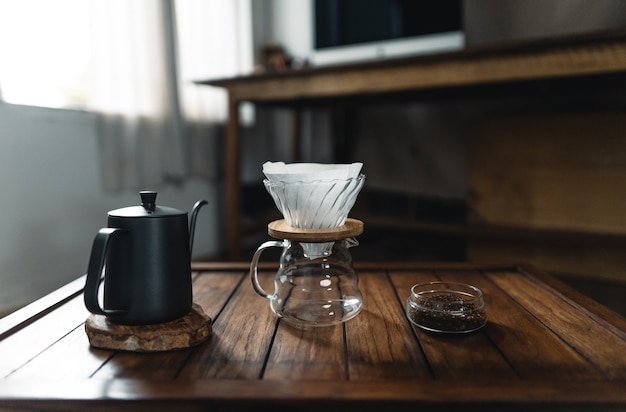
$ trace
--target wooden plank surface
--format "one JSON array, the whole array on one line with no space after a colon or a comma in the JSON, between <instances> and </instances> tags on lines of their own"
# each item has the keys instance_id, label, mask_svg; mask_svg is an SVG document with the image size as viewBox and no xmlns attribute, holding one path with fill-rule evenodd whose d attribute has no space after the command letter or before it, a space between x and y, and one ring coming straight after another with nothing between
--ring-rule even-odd
<instances>
[{"instance_id":1,"label":"wooden plank surface","mask_svg":"<svg viewBox=\"0 0 626 412\"><path fill-rule=\"evenodd\" d=\"M485 277L480 271L446 272L439 273L442 280L461 282L467 282L481 289L485 294L488 307L495 307L499 310L488 310L490 320L484 330L520 379L542 379L549 375L553 379L573 380L580 379L584 380L603 379L604 375L596 368L590 364L556 334L552 333L541 323L521 304L495 282ZM496 276L506 276L502 272L498 271Z\"/></svg>"},{"instance_id":2,"label":"wooden plank surface","mask_svg":"<svg viewBox=\"0 0 626 412\"><path fill-rule=\"evenodd\" d=\"M557 296L555 292L516 272L508 273L489 273L488 277L515 299L547 329L558 335L570 348L578 353L591 363L610 379L626 380L626 341L623 333L617 334L612 330L608 329L594 315L575 306L566 300Z\"/></svg>"},{"instance_id":3,"label":"wooden plank surface","mask_svg":"<svg viewBox=\"0 0 626 412\"><path fill-rule=\"evenodd\" d=\"M349 361L350 380L403 380L430 379L432 375L424 356L421 346L415 338L413 331L404 314L404 302L399 302L398 296L385 272L371 272L360 276L359 287L364 297L364 307L361 314L345 325L346 329Z\"/></svg>"},{"instance_id":4,"label":"wooden plank surface","mask_svg":"<svg viewBox=\"0 0 626 412\"><path fill-rule=\"evenodd\" d=\"M126 406L170 410L183 405L201 410L210 406L228 408L278 404L332 409L361 408L375 410L401 404L444 408L454 404L478 405L489 410L520 405L587 408L626 408L626 341L625 318L565 288L562 292L543 282L544 274L533 275L534 269L515 266L467 264L356 264L365 304L361 314L344 324L316 329L297 329L279 321L270 309L268 300L254 294L245 264L225 266L206 264L194 279L194 298L214 320L213 339L194 348L162 353L115 352L90 348L82 327L87 315L81 296L77 296L1 340L0 408L79 410L96 406L103 410L120 408L120 401L134 401ZM412 284L433 280L459 281L475 285L484 291L489 323L481 330L467 335L451 337L424 332L409 323L403 311ZM264 266L262 284L273 281L273 271Z\"/></svg>"},{"instance_id":5,"label":"wooden plank surface","mask_svg":"<svg viewBox=\"0 0 626 412\"><path fill-rule=\"evenodd\" d=\"M245 277L241 279L242 273L236 275L240 282L214 323L212 340L208 345L204 345L194 352L180 374L180 378L187 379L209 378L214 379L258 379L261 375L267 353L271 343L271 337L275 330L276 318L269 310L268 303L256 295Z\"/></svg>"},{"instance_id":6,"label":"wooden plank surface","mask_svg":"<svg viewBox=\"0 0 626 412\"><path fill-rule=\"evenodd\" d=\"M14 373L21 367L32 361L36 357L45 352L56 343L82 324L88 315L81 296L66 303L22 329L0 341L0 351L3 355L0 359L0 376L5 377Z\"/></svg>"},{"instance_id":7,"label":"wooden plank surface","mask_svg":"<svg viewBox=\"0 0 626 412\"><path fill-rule=\"evenodd\" d=\"M498 348L493 345L483 331L466 336L462 336L457 339L446 336L440 336L431 334L414 327L414 330L425 353L429 364L433 371L435 379L453 380L457 381L471 379L488 379L493 375L515 379L515 374L510 366L502 356ZM402 304L405 305L413 284L441 280L434 271L403 271L401 272L392 272L391 276L398 294L401 298Z\"/></svg>"}]
</instances>

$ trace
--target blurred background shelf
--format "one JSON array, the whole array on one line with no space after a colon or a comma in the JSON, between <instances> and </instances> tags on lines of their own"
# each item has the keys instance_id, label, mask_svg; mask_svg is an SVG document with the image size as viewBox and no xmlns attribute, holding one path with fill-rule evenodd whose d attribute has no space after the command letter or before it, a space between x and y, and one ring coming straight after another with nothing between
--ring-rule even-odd
<instances>
[{"instance_id":1,"label":"blurred background shelf","mask_svg":"<svg viewBox=\"0 0 626 412\"><path fill-rule=\"evenodd\" d=\"M339 139L338 147L346 148L356 141L350 123L345 114L352 104L362 104L383 99L399 100L430 99L465 96L484 98L493 93L503 94L538 92L547 87L558 87L558 82L575 79L583 90L600 86L605 87L618 81L623 84L626 71L626 30L535 40L529 40L415 57L261 74L222 79L199 80L198 84L226 88L229 96L229 119L226 138L226 210L228 215L227 236L228 248L233 260L241 257L242 226L241 163L241 140L239 128L239 105L245 102L276 105L293 109L293 162L299 159L300 110L310 104L329 105L341 113L343 134ZM570 85L566 88L572 93L577 93ZM340 152L337 161L343 160Z\"/></svg>"}]
</instances>

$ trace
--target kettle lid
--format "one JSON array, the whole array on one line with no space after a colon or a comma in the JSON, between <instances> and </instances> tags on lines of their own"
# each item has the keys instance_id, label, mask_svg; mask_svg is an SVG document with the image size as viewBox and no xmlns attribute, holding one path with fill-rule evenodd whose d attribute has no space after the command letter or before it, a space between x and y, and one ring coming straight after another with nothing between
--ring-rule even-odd
<instances>
[{"instance_id":1,"label":"kettle lid","mask_svg":"<svg viewBox=\"0 0 626 412\"><path fill-rule=\"evenodd\" d=\"M108 216L118 217L139 218L143 217L150 218L180 216L186 215L186 212L171 207L161 206L157 206L156 203L157 191L140 191L141 201L141 206L134 206L118 209L108 212Z\"/></svg>"}]
</instances>

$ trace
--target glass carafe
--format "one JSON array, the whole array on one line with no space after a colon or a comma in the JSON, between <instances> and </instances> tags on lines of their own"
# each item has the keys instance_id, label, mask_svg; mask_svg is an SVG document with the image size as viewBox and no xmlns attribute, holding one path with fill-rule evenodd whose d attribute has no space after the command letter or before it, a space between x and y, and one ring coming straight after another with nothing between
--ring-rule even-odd
<instances>
[{"instance_id":1,"label":"glass carafe","mask_svg":"<svg viewBox=\"0 0 626 412\"><path fill-rule=\"evenodd\" d=\"M362 310L362 296L358 287L358 277L352 265L352 259L348 248L359 245L355 238L346 238L334 241L314 243L296 241L288 239L264 242L257 250L252 260L250 273L254 290L261 296L269 299L271 308L280 318L297 327L318 326L328 326L344 322L356 316ZM279 268L274 278L274 292L267 293L259 281L257 266L262 252L269 247L281 247L282 251Z\"/></svg>"}]
</instances>

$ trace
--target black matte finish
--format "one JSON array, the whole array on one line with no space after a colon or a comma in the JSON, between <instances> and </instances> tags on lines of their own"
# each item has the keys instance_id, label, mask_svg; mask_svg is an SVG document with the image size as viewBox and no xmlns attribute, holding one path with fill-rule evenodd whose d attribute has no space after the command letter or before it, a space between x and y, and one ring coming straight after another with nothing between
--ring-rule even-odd
<instances>
[{"instance_id":1,"label":"black matte finish","mask_svg":"<svg viewBox=\"0 0 626 412\"><path fill-rule=\"evenodd\" d=\"M144 202L133 217L131 212L134 208L126 208L124 214L109 212L108 227L100 230L94 241L88 269L85 291L85 303L88 310L93 313L106 315L112 322L124 324L152 324L166 322L186 315L191 308L192 301L190 233L188 228L187 213L168 208L161 208L172 213L150 213L156 208L153 197L148 203L143 195ZM99 306L98 293L102 275L104 279L104 307ZM195 222L197 211L207 202L201 201L194 206L191 219Z\"/></svg>"}]
</instances>

